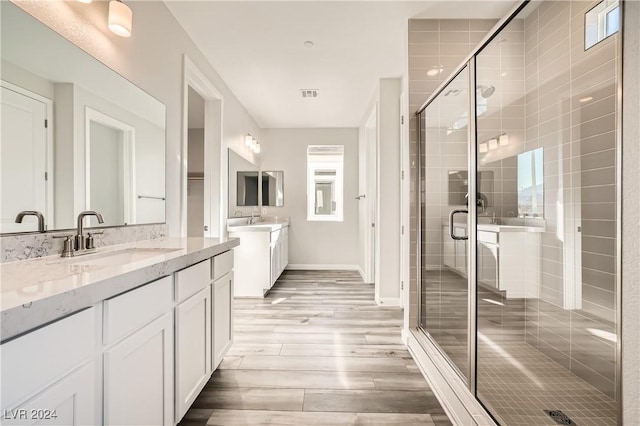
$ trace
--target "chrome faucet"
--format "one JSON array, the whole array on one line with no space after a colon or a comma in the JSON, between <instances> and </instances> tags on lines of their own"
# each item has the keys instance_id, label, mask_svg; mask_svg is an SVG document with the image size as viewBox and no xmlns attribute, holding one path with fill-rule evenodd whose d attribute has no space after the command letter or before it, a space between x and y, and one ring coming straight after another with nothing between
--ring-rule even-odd
<instances>
[{"instance_id":1,"label":"chrome faucet","mask_svg":"<svg viewBox=\"0 0 640 426\"><path fill-rule=\"evenodd\" d=\"M44 217L42 213L38 211L23 211L19 212L15 219L15 223L22 223L23 218L26 216L36 216L38 220L38 231L40 232L44 232L45 230Z\"/></svg>"},{"instance_id":2,"label":"chrome faucet","mask_svg":"<svg viewBox=\"0 0 640 426\"><path fill-rule=\"evenodd\" d=\"M83 211L78 214L77 223L77 234L75 237L75 250L77 251L86 250L87 248L85 245L85 238L83 232L83 221L84 217L89 216L95 216L100 224L104 223L103 216L99 213L95 211Z\"/></svg>"},{"instance_id":3,"label":"chrome faucet","mask_svg":"<svg viewBox=\"0 0 640 426\"><path fill-rule=\"evenodd\" d=\"M495 212L493 212L492 215L491 224L494 224L499 225L500 223L500 218L496 218Z\"/></svg>"}]
</instances>

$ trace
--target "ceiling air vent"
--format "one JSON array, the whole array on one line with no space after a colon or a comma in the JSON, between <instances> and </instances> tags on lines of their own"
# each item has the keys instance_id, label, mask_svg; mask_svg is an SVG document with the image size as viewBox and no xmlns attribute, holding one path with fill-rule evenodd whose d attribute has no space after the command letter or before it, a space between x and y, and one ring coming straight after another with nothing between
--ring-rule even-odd
<instances>
[{"instance_id":1,"label":"ceiling air vent","mask_svg":"<svg viewBox=\"0 0 640 426\"><path fill-rule=\"evenodd\" d=\"M308 99L317 99L319 96L319 90L317 89L301 89L301 93L303 98Z\"/></svg>"}]
</instances>

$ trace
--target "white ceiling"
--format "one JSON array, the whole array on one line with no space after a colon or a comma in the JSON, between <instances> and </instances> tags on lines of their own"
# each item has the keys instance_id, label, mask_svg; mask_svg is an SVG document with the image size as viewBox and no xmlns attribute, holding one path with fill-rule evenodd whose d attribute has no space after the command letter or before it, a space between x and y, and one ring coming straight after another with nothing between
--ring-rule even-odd
<instances>
[{"instance_id":1,"label":"white ceiling","mask_svg":"<svg viewBox=\"0 0 640 426\"><path fill-rule=\"evenodd\" d=\"M196 1L165 1L167 6L260 127L266 128L359 127L373 96L379 78L402 76L406 62L405 42L407 19L414 18L500 18L513 6L514 0L436 1ZM311 100L301 98L300 89L319 89L319 98ZM315 44L311 49L303 46L307 39Z\"/></svg>"}]
</instances>

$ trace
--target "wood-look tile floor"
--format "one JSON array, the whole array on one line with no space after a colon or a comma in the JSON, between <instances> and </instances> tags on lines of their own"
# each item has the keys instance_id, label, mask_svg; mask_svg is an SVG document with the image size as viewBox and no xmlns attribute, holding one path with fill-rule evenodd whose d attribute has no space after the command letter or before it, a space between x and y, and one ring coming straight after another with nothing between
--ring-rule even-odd
<instances>
[{"instance_id":1,"label":"wood-look tile floor","mask_svg":"<svg viewBox=\"0 0 640 426\"><path fill-rule=\"evenodd\" d=\"M376 306L373 285L364 284L357 273L340 271L285 271L266 299L236 299L234 313L234 345L180 424L185 425L381 425L451 425L448 418L401 341L402 309Z\"/></svg>"}]
</instances>

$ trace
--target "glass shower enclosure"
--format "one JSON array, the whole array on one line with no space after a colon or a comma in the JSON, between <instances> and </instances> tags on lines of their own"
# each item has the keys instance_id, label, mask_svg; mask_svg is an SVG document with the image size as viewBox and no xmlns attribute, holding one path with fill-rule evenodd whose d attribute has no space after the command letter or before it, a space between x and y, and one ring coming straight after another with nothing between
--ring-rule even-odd
<instances>
[{"instance_id":1,"label":"glass shower enclosure","mask_svg":"<svg viewBox=\"0 0 640 426\"><path fill-rule=\"evenodd\" d=\"M439 349L495 420L502 425L589 424L615 425L619 423L620 389L620 151L620 41L618 32L622 6L613 1L547 1L522 3L417 112L419 125L419 326Z\"/></svg>"}]
</instances>

